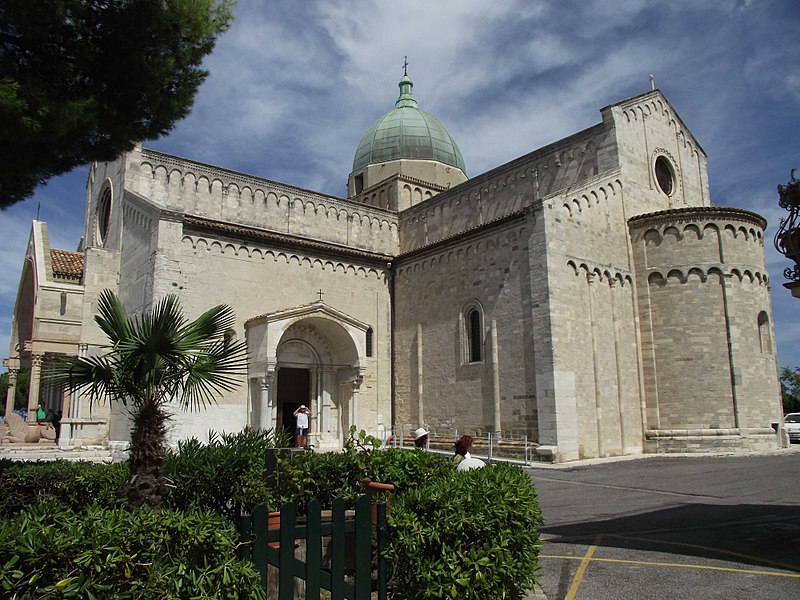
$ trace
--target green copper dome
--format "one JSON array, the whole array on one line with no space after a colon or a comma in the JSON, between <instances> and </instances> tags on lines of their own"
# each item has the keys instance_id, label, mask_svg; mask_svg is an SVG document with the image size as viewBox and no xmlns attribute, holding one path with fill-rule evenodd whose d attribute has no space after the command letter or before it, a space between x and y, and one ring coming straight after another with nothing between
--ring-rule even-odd
<instances>
[{"instance_id":1,"label":"green copper dome","mask_svg":"<svg viewBox=\"0 0 800 600\"><path fill-rule=\"evenodd\" d=\"M412 94L413 84L408 76L404 75L399 84L400 94L394 108L374 123L363 136L356 151L353 164L353 173L368 165L404 158L412 159L433 160L458 168L466 175L466 169L462 156L455 142L440 122L432 115L418 109L417 102Z\"/></svg>"}]
</instances>

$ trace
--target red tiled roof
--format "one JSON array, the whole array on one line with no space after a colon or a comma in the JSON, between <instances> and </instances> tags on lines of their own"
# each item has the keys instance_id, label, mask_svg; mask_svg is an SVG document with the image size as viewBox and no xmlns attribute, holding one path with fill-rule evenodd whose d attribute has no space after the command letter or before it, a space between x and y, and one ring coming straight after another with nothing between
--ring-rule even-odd
<instances>
[{"instance_id":1,"label":"red tiled roof","mask_svg":"<svg viewBox=\"0 0 800 600\"><path fill-rule=\"evenodd\" d=\"M70 251L55 249L50 250L53 275L57 279L80 280L83 274L84 258L83 254L79 252Z\"/></svg>"}]
</instances>

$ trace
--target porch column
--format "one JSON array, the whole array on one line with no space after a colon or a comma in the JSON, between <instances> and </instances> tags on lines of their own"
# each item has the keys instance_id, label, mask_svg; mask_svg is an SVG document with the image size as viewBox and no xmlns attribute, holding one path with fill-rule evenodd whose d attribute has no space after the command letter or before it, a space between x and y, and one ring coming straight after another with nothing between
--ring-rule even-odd
<instances>
[{"instance_id":1,"label":"porch column","mask_svg":"<svg viewBox=\"0 0 800 600\"><path fill-rule=\"evenodd\" d=\"M260 377L260 395L259 418L259 428L263 430L269 429L272 425L271 418L272 415L271 406L270 387L272 376L270 374Z\"/></svg>"},{"instance_id":2,"label":"porch column","mask_svg":"<svg viewBox=\"0 0 800 600\"><path fill-rule=\"evenodd\" d=\"M268 412L270 421L268 427L277 428L277 410L278 412L277 403L277 389L274 390L269 399L269 408ZM277 380L278 371L273 367L272 369L268 369L266 377L270 383Z\"/></svg>"},{"instance_id":3,"label":"porch column","mask_svg":"<svg viewBox=\"0 0 800 600\"><path fill-rule=\"evenodd\" d=\"M359 390L364 378L360 375L350 380L352 387L352 397L350 415L350 425L354 424L358 426L359 404Z\"/></svg>"},{"instance_id":4,"label":"porch column","mask_svg":"<svg viewBox=\"0 0 800 600\"><path fill-rule=\"evenodd\" d=\"M43 359L43 354L31 354L31 367L30 382L28 400L28 424L37 424L37 413L39 402L39 398L41 371L41 367Z\"/></svg>"},{"instance_id":5,"label":"porch column","mask_svg":"<svg viewBox=\"0 0 800 600\"><path fill-rule=\"evenodd\" d=\"M67 395L69 404L68 409L64 410L62 418L77 419L83 417L81 392L74 392ZM89 355L89 347L88 343L80 343L78 346L78 357L83 358L87 358Z\"/></svg>"},{"instance_id":6,"label":"porch column","mask_svg":"<svg viewBox=\"0 0 800 600\"><path fill-rule=\"evenodd\" d=\"M320 413L321 417L321 431L327 433L336 430L332 426L331 415L332 393L335 388L335 370L328 368L322 368L321 399L322 404Z\"/></svg>"},{"instance_id":7,"label":"porch column","mask_svg":"<svg viewBox=\"0 0 800 600\"><path fill-rule=\"evenodd\" d=\"M14 408L15 392L18 370L10 368L8 370L8 386L5 407L5 417L8 417L12 413Z\"/></svg>"},{"instance_id":8,"label":"porch column","mask_svg":"<svg viewBox=\"0 0 800 600\"><path fill-rule=\"evenodd\" d=\"M312 371L313 387L313 400L312 411L313 433L318 435L322 429L321 400L322 376L322 369L318 367Z\"/></svg>"}]
</instances>

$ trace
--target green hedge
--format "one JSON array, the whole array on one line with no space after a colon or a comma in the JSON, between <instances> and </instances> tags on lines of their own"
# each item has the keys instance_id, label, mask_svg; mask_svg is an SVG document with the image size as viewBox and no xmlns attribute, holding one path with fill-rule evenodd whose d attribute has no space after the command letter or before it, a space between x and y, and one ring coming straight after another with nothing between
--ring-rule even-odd
<instances>
[{"instance_id":1,"label":"green hedge","mask_svg":"<svg viewBox=\"0 0 800 600\"><path fill-rule=\"evenodd\" d=\"M224 516L232 523L237 523L242 510L249 512L258 504L278 506L280 501L273 487L268 484L265 467L265 454L270 449L286 445L288 439L282 435L274 436L272 430L258 431L247 429L238 433L224 434L210 433L207 443L202 443L194 438L179 442L177 451L170 454L165 463L165 475L168 480L168 492L163 505L177 509L202 508L214 511Z\"/></svg>"},{"instance_id":2,"label":"green hedge","mask_svg":"<svg viewBox=\"0 0 800 600\"><path fill-rule=\"evenodd\" d=\"M285 436L274 436L271 431L246 430L233 434L210 433L206 443L191 439L180 442L177 451L170 453L165 462L165 476L168 481L168 491L164 501L164 507L176 509L203 508L222 514L232 523L237 523L241 510L250 511L257 504L275 504L279 502L266 480L264 456L268 449L287 442ZM101 464L63 461L29 463L0 460L0 518L12 516L25 508L48 499L78 511L92 504L110 508L126 506L125 484L130 474L128 463Z\"/></svg>"},{"instance_id":3,"label":"green hedge","mask_svg":"<svg viewBox=\"0 0 800 600\"><path fill-rule=\"evenodd\" d=\"M321 502L323 508L330 508L334 497L345 497L350 507L354 506L355 498L364 491L364 479L369 477L373 481L394 484L400 492L418 487L426 482L438 479L452 473L453 469L450 459L442 455L418 450L413 451L396 448L379 449L379 441L363 432L356 433L355 428L351 428L350 439L342 452L330 453L302 452L280 462L276 489L280 498L284 500L298 500L299 510L303 512L309 499L316 498Z\"/></svg>"},{"instance_id":4,"label":"green hedge","mask_svg":"<svg viewBox=\"0 0 800 600\"><path fill-rule=\"evenodd\" d=\"M14 462L2 459L0 466L0 518L13 516L25 508L43 501L50 501L75 510L80 510L90 503L96 503L106 507L121 507L127 504L124 492L124 487L129 475L128 464L99 464L63 461L32 463Z\"/></svg>"},{"instance_id":5,"label":"green hedge","mask_svg":"<svg viewBox=\"0 0 800 600\"><path fill-rule=\"evenodd\" d=\"M212 513L193 510L187 512L89 508L80 514L52 501L44 501L18 515L14 520L0 520L0 592L2 596L22 599L46 597L63 598L158 598L167 599L212 598L263 599L265 595L259 577L252 564L235 558L236 534L221 517Z\"/></svg>"},{"instance_id":6,"label":"green hedge","mask_svg":"<svg viewBox=\"0 0 800 600\"><path fill-rule=\"evenodd\" d=\"M387 554L392 598L438 599L447 598L486 600L521 597L532 588L537 576L539 546L538 529L542 522L537 497L528 475L520 468L499 464L465 472L453 472L447 476L396 496L389 519L390 539Z\"/></svg>"},{"instance_id":7,"label":"green hedge","mask_svg":"<svg viewBox=\"0 0 800 600\"><path fill-rule=\"evenodd\" d=\"M344 451L336 453L287 452L272 475L265 468L265 452L284 441L272 439L270 432L245 431L238 434L212 435L205 445L195 440L183 441L166 462L166 474L172 484L161 513L123 510L127 464L0 463L0 516L0 568L0 596L38 597L49 590L59 597L105 596L123 582L144 597L184 598L183 585L201 591L215 584L234 591L217 597L253 598L247 565L236 562L231 527L238 522L239 512L263 503L273 510L284 500L297 500L301 513L311 497L319 498L327 509L335 496L343 496L352 503L363 490L363 478L397 485L389 525L388 563L394 599L463 598L485 599L518 598L533 586L538 570L540 511L529 476L520 468L500 464L466 472L456 472L447 456L417 450L377 449L373 438L353 431Z\"/></svg>"}]
</instances>

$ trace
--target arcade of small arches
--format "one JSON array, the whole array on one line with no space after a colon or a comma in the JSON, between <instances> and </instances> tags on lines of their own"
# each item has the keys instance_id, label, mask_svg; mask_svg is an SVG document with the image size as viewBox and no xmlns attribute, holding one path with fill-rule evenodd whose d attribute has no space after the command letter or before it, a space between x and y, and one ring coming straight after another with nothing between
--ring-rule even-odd
<instances>
[{"instance_id":1,"label":"arcade of small arches","mask_svg":"<svg viewBox=\"0 0 800 600\"><path fill-rule=\"evenodd\" d=\"M703 268L697 267L682 268L673 268L666 271L652 271L648 276L648 283L661 286L665 285L671 280L684 284L694 277L701 282L705 282L715 275L717 283L726 278L734 278L739 282L755 283L759 285L769 285L769 279L768 274L757 271L731 269L727 273L719 266L711 266Z\"/></svg>"}]
</instances>

